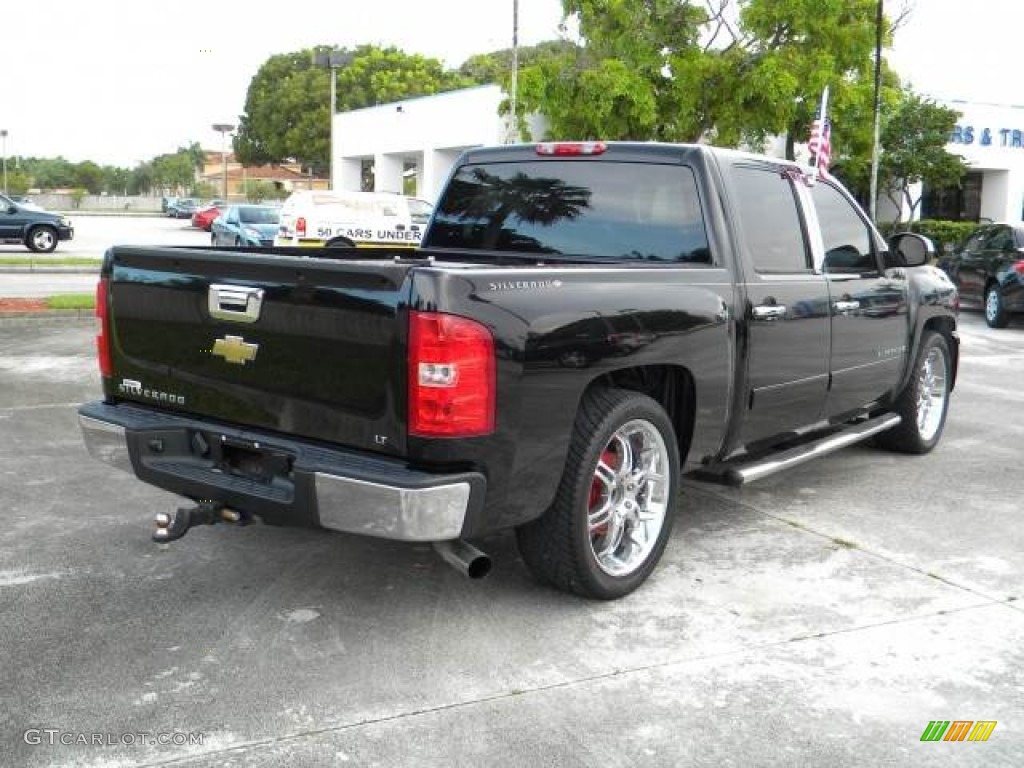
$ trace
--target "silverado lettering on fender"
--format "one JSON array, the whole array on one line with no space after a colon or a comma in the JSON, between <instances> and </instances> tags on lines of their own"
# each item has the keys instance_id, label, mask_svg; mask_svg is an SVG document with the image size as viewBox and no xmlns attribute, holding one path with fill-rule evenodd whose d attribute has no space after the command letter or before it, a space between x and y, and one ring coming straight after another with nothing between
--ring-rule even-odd
<instances>
[{"instance_id":1,"label":"silverado lettering on fender","mask_svg":"<svg viewBox=\"0 0 1024 768\"><path fill-rule=\"evenodd\" d=\"M445 558L473 577L487 572L489 559L464 539L514 527L524 561L537 578L576 594L607 599L629 594L649 576L663 553L681 498L681 472L741 484L866 438L898 452L925 454L940 440L959 361L954 287L942 272L926 264L931 244L919 235L900 234L886 243L840 185L787 161L701 146L584 142L469 150L459 160L417 251L113 248L105 255L98 292L99 354L104 398L78 411L90 453L197 504L157 518L156 540L178 539L193 524L258 517L270 524L311 526L400 540L432 542Z\"/></svg>"}]
</instances>

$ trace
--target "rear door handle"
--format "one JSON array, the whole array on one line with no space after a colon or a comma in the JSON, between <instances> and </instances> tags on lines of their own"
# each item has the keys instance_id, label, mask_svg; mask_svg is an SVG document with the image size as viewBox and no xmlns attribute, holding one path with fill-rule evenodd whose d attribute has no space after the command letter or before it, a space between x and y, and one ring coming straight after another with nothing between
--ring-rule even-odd
<instances>
[{"instance_id":1,"label":"rear door handle","mask_svg":"<svg viewBox=\"0 0 1024 768\"><path fill-rule=\"evenodd\" d=\"M860 309L860 302L857 300L839 300L834 303L834 310L839 313L851 312Z\"/></svg>"},{"instance_id":2,"label":"rear door handle","mask_svg":"<svg viewBox=\"0 0 1024 768\"><path fill-rule=\"evenodd\" d=\"M752 308L753 319L767 321L772 321L785 318L788 308L784 305L771 304L773 305L757 305Z\"/></svg>"}]
</instances>

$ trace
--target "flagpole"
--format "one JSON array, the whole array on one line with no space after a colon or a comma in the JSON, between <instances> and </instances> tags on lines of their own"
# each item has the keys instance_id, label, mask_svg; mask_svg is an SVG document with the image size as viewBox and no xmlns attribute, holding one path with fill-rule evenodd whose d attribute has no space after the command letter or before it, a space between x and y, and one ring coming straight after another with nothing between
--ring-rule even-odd
<instances>
[{"instance_id":1,"label":"flagpole","mask_svg":"<svg viewBox=\"0 0 1024 768\"><path fill-rule=\"evenodd\" d=\"M815 153L814 159L815 179L820 178L820 149L825 137L825 121L826 117L829 92L829 87L826 85L823 90L820 105L818 118L819 124L819 149Z\"/></svg>"}]
</instances>

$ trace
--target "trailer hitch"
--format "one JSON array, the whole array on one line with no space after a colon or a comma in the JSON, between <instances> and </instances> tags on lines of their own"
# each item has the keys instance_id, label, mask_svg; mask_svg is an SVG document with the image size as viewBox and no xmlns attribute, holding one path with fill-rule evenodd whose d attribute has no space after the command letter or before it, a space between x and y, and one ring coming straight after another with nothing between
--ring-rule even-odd
<instances>
[{"instance_id":1,"label":"trailer hitch","mask_svg":"<svg viewBox=\"0 0 1024 768\"><path fill-rule=\"evenodd\" d=\"M224 504L217 502L201 501L194 507L180 507L172 514L158 513L155 520L157 528L152 535L154 541L164 543L179 539L185 535L191 527L201 525L213 525L222 521L244 525L250 522L249 516L234 510L226 508Z\"/></svg>"}]
</instances>

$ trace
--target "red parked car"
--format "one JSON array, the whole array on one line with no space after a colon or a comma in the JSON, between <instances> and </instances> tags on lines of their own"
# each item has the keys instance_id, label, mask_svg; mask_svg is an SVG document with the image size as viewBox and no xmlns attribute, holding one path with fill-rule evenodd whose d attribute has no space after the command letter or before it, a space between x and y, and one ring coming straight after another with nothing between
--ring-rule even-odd
<instances>
[{"instance_id":1,"label":"red parked car","mask_svg":"<svg viewBox=\"0 0 1024 768\"><path fill-rule=\"evenodd\" d=\"M221 206L217 204L213 204L196 211L192 216L191 221L193 227L199 228L205 231L210 231L213 220L222 214Z\"/></svg>"}]
</instances>

